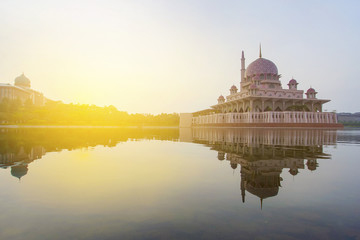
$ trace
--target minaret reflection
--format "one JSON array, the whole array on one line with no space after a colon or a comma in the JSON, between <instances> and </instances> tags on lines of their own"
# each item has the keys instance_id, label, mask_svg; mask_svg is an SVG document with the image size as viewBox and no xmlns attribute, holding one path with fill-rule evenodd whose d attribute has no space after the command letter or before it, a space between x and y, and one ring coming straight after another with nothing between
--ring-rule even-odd
<instances>
[{"instance_id":1,"label":"minaret reflection","mask_svg":"<svg viewBox=\"0 0 360 240\"><path fill-rule=\"evenodd\" d=\"M309 171L315 171L318 166L317 159L328 159L332 156L323 152L323 145L335 145L337 136L335 131L317 130L300 130L248 129L194 128L192 132L193 141L205 144L218 152L218 160L228 160L232 169L237 169L239 164L241 177L240 184L240 189L242 198L242 202L245 202L246 191L260 198L261 206L264 199L276 196L283 180L281 176L283 169L289 169L288 172L294 176L299 174L299 169L305 169L305 165Z\"/></svg>"}]
</instances>

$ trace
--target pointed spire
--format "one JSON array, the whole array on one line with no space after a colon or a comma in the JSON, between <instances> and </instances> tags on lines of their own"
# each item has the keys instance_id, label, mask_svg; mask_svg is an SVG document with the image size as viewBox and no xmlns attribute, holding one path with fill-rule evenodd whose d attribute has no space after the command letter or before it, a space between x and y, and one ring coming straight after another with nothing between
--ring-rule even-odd
<instances>
[{"instance_id":1,"label":"pointed spire","mask_svg":"<svg viewBox=\"0 0 360 240\"><path fill-rule=\"evenodd\" d=\"M246 68L245 70L245 62L244 51L242 51L241 66L241 82L245 81L244 80Z\"/></svg>"},{"instance_id":2,"label":"pointed spire","mask_svg":"<svg viewBox=\"0 0 360 240\"><path fill-rule=\"evenodd\" d=\"M259 58L262 58L261 46L261 42L260 44L259 49Z\"/></svg>"}]
</instances>

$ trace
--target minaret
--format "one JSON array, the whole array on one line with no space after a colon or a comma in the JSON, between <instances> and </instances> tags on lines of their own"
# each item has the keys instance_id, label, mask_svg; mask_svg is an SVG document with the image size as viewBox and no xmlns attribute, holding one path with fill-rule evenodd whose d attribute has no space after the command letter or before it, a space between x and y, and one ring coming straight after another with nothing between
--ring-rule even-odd
<instances>
[{"instance_id":1,"label":"minaret","mask_svg":"<svg viewBox=\"0 0 360 240\"><path fill-rule=\"evenodd\" d=\"M241 166L240 171L241 179L240 186L242 198L242 202L245 203L245 173L242 172L242 168Z\"/></svg>"},{"instance_id":2,"label":"minaret","mask_svg":"<svg viewBox=\"0 0 360 240\"><path fill-rule=\"evenodd\" d=\"M261 44L260 42L259 49L259 58L262 58L261 45Z\"/></svg>"},{"instance_id":3,"label":"minaret","mask_svg":"<svg viewBox=\"0 0 360 240\"><path fill-rule=\"evenodd\" d=\"M241 82L245 81L244 80L245 74L245 64L244 51L242 51L241 66Z\"/></svg>"}]
</instances>

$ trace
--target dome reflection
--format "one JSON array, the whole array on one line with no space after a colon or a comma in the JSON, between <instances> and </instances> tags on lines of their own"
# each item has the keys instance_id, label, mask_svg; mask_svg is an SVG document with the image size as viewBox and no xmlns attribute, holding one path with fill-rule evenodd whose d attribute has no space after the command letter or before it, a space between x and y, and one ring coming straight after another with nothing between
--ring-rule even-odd
<instances>
[{"instance_id":1,"label":"dome reflection","mask_svg":"<svg viewBox=\"0 0 360 240\"><path fill-rule=\"evenodd\" d=\"M282 179L281 174L285 168L293 176L299 175L304 170L306 165L308 170L315 171L318 167L317 159L328 159L332 156L323 152L323 145L335 145L337 138L336 131L318 130L297 130L255 129L193 128L192 135L193 142L203 144L218 152L218 159L221 160L225 159L230 162L231 169L237 169L239 164L241 177L240 188L243 203L247 192L260 198L261 204L264 199L278 195Z\"/></svg>"}]
</instances>

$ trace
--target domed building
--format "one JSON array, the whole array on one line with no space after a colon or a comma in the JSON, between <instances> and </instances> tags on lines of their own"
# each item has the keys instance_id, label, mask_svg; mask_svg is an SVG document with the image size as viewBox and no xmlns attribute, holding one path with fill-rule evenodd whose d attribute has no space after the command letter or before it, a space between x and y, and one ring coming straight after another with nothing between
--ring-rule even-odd
<instances>
[{"instance_id":1,"label":"domed building","mask_svg":"<svg viewBox=\"0 0 360 240\"><path fill-rule=\"evenodd\" d=\"M25 73L21 73L23 74L15 78L14 85L17 86L25 88L30 88L31 84L30 83L29 77L28 79L24 74Z\"/></svg>"},{"instance_id":2,"label":"domed building","mask_svg":"<svg viewBox=\"0 0 360 240\"><path fill-rule=\"evenodd\" d=\"M211 106L211 110L192 113L191 121L186 121L181 118L188 118L189 114L180 114L180 127L191 127L182 125L182 123L190 122L192 126L205 126L244 127L248 126L259 127L309 127L340 128L344 126L337 123L337 117L335 113L323 112L323 105L331 100L324 99L318 99L316 95L317 91L310 87L306 92L304 98L304 91L297 88L298 82L294 79L289 80L287 84L289 88L283 88L280 80L281 76L275 63L263 57L260 49L259 58L252 62L245 69L245 60L244 53L242 50L240 90L234 85L230 88L230 93L227 97L220 96L216 105Z\"/></svg>"},{"instance_id":3,"label":"domed building","mask_svg":"<svg viewBox=\"0 0 360 240\"><path fill-rule=\"evenodd\" d=\"M23 72L20 76L16 77L14 81L14 85L8 84L0 83L0 101L1 101L6 98L6 99L13 100L18 99L23 103L24 103L29 100L35 105L38 106L42 106L44 105L46 100L43 94L42 93L35 90L31 89L31 82L29 78L24 75L24 73Z\"/></svg>"}]
</instances>

